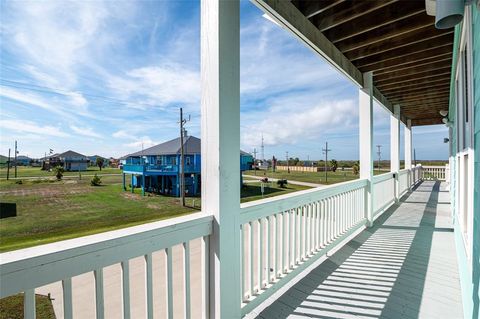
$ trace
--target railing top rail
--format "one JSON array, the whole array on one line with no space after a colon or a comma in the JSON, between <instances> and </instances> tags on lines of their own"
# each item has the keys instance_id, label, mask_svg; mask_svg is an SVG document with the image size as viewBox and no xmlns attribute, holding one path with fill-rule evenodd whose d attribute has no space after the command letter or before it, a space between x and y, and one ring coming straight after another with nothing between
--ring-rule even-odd
<instances>
[{"instance_id":1,"label":"railing top rail","mask_svg":"<svg viewBox=\"0 0 480 319\"><path fill-rule=\"evenodd\" d=\"M182 243L197 238L211 234L213 217L200 212L189 215L108 232L73 239L0 254L0 262L2 281L2 286L0 290L0 298L22 291L40 286L107 266Z\"/></svg>"},{"instance_id":2,"label":"railing top rail","mask_svg":"<svg viewBox=\"0 0 480 319\"><path fill-rule=\"evenodd\" d=\"M393 178L393 172L389 172L385 173L373 176L373 182L374 184L377 183Z\"/></svg>"},{"instance_id":3,"label":"railing top rail","mask_svg":"<svg viewBox=\"0 0 480 319\"><path fill-rule=\"evenodd\" d=\"M426 169L431 168L438 168L443 169L441 168L446 168L446 164L445 166L441 166L437 165L437 166L430 165L428 166L422 165L423 168L428 168Z\"/></svg>"},{"instance_id":4,"label":"railing top rail","mask_svg":"<svg viewBox=\"0 0 480 319\"><path fill-rule=\"evenodd\" d=\"M404 169L399 170L399 175L402 175L408 173L410 170L408 168L404 168Z\"/></svg>"},{"instance_id":5,"label":"railing top rail","mask_svg":"<svg viewBox=\"0 0 480 319\"><path fill-rule=\"evenodd\" d=\"M367 180L364 179L344 182L322 188L315 188L287 194L241 204L241 208L240 223L242 224L256 219L265 217L273 214L276 212L281 212L296 208L300 206L345 192L361 188L367 186Z\"/></svg>"}]
</instances>

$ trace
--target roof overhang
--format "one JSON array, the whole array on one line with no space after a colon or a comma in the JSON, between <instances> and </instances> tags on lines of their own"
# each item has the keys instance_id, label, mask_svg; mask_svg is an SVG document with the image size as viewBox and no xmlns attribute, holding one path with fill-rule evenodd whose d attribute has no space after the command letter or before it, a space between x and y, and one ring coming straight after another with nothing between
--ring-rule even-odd
<instances>
[{"instance_id":1,"label":"roof overhang","mask_svg":"<svg viewBox=\"0 0 480 319\"><path fill-rule=\"evenodd\" d=\"M291 1L279 0L253 0L253 2L280 25L293 34L347 77L360 87L364 87L363 74L372 71L374 87L373 91L375 100L392 113L393 105L400 105L402 121L411 120L412 126L438 124L443 123L439 110L448 110L453 43L453 29L439 30L435 28L435 18L426 14L425 0L404 1L398 0L295 0Z\"/></svg>"}]
</instances>

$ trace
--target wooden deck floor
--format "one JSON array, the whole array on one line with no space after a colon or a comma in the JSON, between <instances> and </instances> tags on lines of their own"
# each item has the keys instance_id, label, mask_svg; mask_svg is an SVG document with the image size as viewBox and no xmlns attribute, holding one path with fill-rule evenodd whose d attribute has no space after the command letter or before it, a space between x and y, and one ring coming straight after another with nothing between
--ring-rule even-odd
<instances>
[{"instance_id":1,"label":"wooden deck floor","mask_svg":"<svg viewBox=\"0 0 480 319\"><path fill-rule=\"evenodd\" d=\"M428 181L421 184L413 191L402 198L400 204L393 206L378 219L373 227L362 232L311 272L260 313L259 318L391 318L463 318L461 295L453 232L450 215L449 194L440 182Z\"/></svg>"}]
</instances>

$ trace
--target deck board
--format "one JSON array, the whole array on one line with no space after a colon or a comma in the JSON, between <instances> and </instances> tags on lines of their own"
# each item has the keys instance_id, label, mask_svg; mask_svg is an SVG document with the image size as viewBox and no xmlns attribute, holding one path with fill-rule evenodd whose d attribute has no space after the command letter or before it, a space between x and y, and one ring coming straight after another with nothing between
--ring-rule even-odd
<instances>
[{"instance_id":1,"label":"deck board","mask_svg":"<svg viewBox=\"0 0 480 319\"><path fill-rule=\"evenodd\" d=\"M367 318L407 319L414 318L463 318L461 294L449 200L449 193L445 189L445 184L433 181L425 181L385 212L375 223L373 227L363 231L320 265L313 270L260 313L257 318Z\"/></svg>"}]
</instances>

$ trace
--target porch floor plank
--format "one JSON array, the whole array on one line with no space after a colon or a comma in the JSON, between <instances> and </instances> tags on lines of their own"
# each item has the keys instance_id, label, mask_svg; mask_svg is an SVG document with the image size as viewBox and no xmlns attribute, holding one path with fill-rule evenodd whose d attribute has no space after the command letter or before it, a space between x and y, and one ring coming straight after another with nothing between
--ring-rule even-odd
<instances>
[{"instance_id":1,"label":"porch floor plank","mask_svg":"<svg viewBox=\"0 0 480 319\"><path fill-rule=\"evenodd\" d=\"M450 197L444 183L432 181L425 181L402 198L399 204L392 205L376 222L373 227L363 231L287 291L259 314L257 318L367 318L407 319L414 318L463 318L461 294L450 208Z\"/></svg>"}]
</instances>

